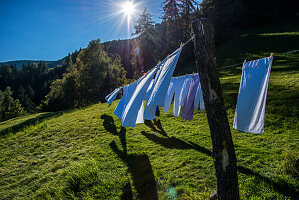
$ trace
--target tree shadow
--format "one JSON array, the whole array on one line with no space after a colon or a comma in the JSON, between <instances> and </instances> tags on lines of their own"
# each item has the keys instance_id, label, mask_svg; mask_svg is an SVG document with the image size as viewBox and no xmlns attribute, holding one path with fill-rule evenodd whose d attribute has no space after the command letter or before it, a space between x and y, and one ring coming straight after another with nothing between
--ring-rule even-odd
<instances>
[{"instance_id":1,"label":"tree shadow","mask_svg":"<svg viewBox=\"0 0 299 200\"><path fill-rule=\"evenodd\" d=\"M37 124L39 122L41 122L45 120L55 116L59 116L63 114L63 112L49 112L51 113L46 113L39 115L34 118L29 119L18 124L11 126L0 131L0 136L5 135L10 132L15 133L23 129L24 127Z\"/></svg>"},{"instance_id":2,"label":"tree shadow","mask_svg":"<svg viewBox=\"0 0 299 200\"><path fill-rule=\"evenodd\" d=\"M123 194L121 196L121 200L133 200L133 195L130 182L128 182L123 188Z\"/></svg>"},{"instance_id":3,"label":"tree shadow","mask_svg":"<svg viewBox=\"0 0 299 200\"><path fill-rule=\"evenodd\" d=\"M209 156L212 156L212 152L209 150L196 144L192 142L186 142L179 139L175 137L162 137L142 131L142 135L143 135L148 139L167 148L176 149L193 149L205 154Z\"/></svg>"},{"instance_id":4,"label":"tree shadow","mask_svg":"<svg viewBox=\"0 0 299 200\"><path fill-rule=\"evenodd\" d=\"M265 183L269 186L273 188L276 192L283 194L285 196L291 197L293 199L297 199L299 198L299 194L296 190L296 189L293 185L289 184L284 181L280 179L279 178L279 182L271 180L270 178L260 175L262 174L257 173L250 169L242 166L237 166L237 169L239 173L245 174L249 176L253 176L259 180L259 181L263 181Z\"/></svg>"},{"instance_id":5,"label":"tree shadow","mask_svg":"<svg viewBox=\"0 0 299 200\"><path fill-rule=\"evenodd\" d=\"M167 137L169 138L161 137L157 136L153 134L147 133L143 131L142 134L143 135L148 139L154 142L155 143L170 149L182 149L180 150L189 149L193 149L205 154L208 156L212 157L212 152L209 150L194 143L190 141L186 142L174 137ZM259 181L263 181L265 183L270 187L272 187L275 191L284 195L292 198L293 199L298 199L298 195L299 195L294 186L285 182L281 179L277 181L271 180L271 179L253 171L252 170L242 166L237 166L237 168L238 172L249 176L253 176L257 178Z\"/></svg>"},{"instance_id":6,"label":"tree shadow","mask_svg":"<svg viewBox=\"0 0 299 200\"><path fill-rule=\"evenodd\" d=\"M134 186L137 191L138 199L145 200L154 200L158 199L156 185L155 177L154 176L149 158L146 154L137 155L135 154L128 154L124 151L121 151L117 146L114 140L109 145L110 147L127 166L132 176Z\"/></svg>"}]
</instances>

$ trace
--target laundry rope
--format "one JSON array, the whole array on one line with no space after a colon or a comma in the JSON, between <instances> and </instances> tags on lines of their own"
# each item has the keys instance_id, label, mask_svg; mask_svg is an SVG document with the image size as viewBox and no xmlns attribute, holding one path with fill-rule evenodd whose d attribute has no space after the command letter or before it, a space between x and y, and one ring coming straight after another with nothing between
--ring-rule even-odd
<instances>
[{"instance_id":1,"label":"laundry rope","mask_svg":"<svg viewBox=\"0 0 299 200\"><path fill-rule=\"evenodd\" d=\"M281 53L275 54L276 56L279 55L284 55L288 54L295 53L299 52L299 50L294 50L290 51ZM219 70L231 67L243 64L244 63L239 63L231 65L230 65L219 68L217 69Z\"/></svg>"},{"instance_id":2,"label":"laundry rope","mask_svg":"<svg viewBox=\"0 0 299 200\"><path fill-rule=\"evenodd\" d=\"M184 46L192 40L195 36L194 34L189 40L182 44L182 46Z\"/></svg>"}]
</instances>

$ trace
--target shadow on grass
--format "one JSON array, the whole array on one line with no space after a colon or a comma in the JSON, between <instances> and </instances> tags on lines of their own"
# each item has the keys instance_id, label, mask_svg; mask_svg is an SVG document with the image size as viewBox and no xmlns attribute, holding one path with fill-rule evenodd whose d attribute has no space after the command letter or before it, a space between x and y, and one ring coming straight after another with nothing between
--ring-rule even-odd
<instances>
[{"instance_id":1,"label":"shadow on grass","mask_svg":"<svg viewBox=\"0 0 299 200\"><path fill-rule=\"evenodd\" d=\"M135 154L127 154L126 151L121 151L113 140L109 145L113 151L117 154L128 167L133 179L133 182L134 186L137 191L138 195L138 199L145 200L154 200L158 199L156 185L155 177L154 176L149 158L146 154L137 155ZM130 186L126 186L124 189L123 197L127 196L125 195L131 196L130 191Z\"/></svg>"},{"instance_id":2,"label":"shadow on grass","mask_svg":"<svg viewBox=\"0 0 299 200\"><path fill-rule=\"evenodd\" d=\"M194 143L190 141L186 142L179 139L175 137L167 137L169 138L161 137L157 136L153 134L147 133L143 131L142 134L143 135L148 139L152 141L157 144L161 145L167 148L174 149L193 149L212 157L212 152L209 150ZM280 182L279 182L272 180L253 171L252 170L242 166L237 166L237 168L238 172L249 176L253 176L255 177L260 181L262 181L272 188L277 192L290 197L293 199L298 199L298 195L299 195L294 186L284 182L281 179Z\"/></svg>"},{"instance_id":3,"label":"shadow on grass","mask_svg":"<svg viewBox=\"0 0 299 200\"><path fill-rule=\"evenodd\" d=\"M133 200L133 195L131 187L131 184L128 182L123 188L123 194L121 196L121 200Z\"/></svg>"},{"instance_id":4,"label":"shadow on grass","mask_svg":"<svg viewBox=\"0 0 299 200\"><path fill-rule=\"evenodd\" d=\"M175 137L160 137L156 135L148 133L144 131L142 131L142 135L143 135L148 139L167 148L176 149L193 149L203 153L209 156L212 156L212 152L209 150L196 144L192 142L186 142L179 139Z\"/></svg>"},{"instance_id":5,"label":"shadow on grass","mask_svg":"<svg viewBox=\"0 0 299 200\"><path fill-rule=\"evenodd\" d=\"M52 113L48 113L42 114L34 118L29 119L20 123L7 128L0 131L0 136L4 135L10 132L15 133L27 126L34 125L37 123L55 116L59 116L63 114L63 112L50 112Z\"/></svg>"},{"instance_id":6,"label":"shadow on grass","mask_svg":"<svg viewBox=\"0 0 299 200\"><path fill-rule=\"evenodd\" d=\"M259 180L260 181L262 181L268 185L268 186L273 187L274 190L279 193L283 194L284 196L288 196L292 198L293 199L298 199L299 195L294 186L285 182L282 181L284 180L278 180L281 182L278 182L274 181L267 177L261 175L257 173L252 170L242 166L238 166L237 169L239 173L245 174L249 176L253 176Z\"/></svg>"},{"instance_id":7,"label":"shadow on grass","mask_svg":"<svg viewBox=\"0 0 299 200\"><path fill-rule=\"evenodd\" d=\"M144 120L144 124L150 128L151 128L151 130L155 132L165 136L167 137L167 135L165 131L162 126L161 122L158 118L158 120L153 120L153 123L152 120Z\"/></svg>"},{"instance_id":8,"label":"shadow on grass","mask_svg":"<svg viewBox=\"0 0 299 200\"><path fill-rule=\"evenodd\" d=\"M117 128L114 122L114 121L113 117L109 116L110 115L103 114L101 117L101 119L104 119L103 125L106 130L115 135L118 135L117 130Z\"/></svg>"},{"instance_id":9,"label":"shadow on grass","mask_svg":"<svg viewBox=\"0 0 299 200\"><path fill-rule=\"evenodd\" d=\"M103 114L101 117L101 119L104 119L103 125L106 130L114 135L118 135L120 139L121 143L125 153L127 153L127 149L126 136L126 129L125 127L121 127L121 129L119 133L118 134L117 128L114 121L113 117L109 116L110 115Z\"/></svg>"}]
</instances>

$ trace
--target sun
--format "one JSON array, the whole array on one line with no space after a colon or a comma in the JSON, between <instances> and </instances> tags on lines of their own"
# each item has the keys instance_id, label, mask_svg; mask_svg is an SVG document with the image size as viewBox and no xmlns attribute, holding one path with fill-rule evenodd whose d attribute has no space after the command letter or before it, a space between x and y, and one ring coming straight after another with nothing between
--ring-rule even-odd
<instances>
[{"instance_id":1,"label":"sun","mask_svg":"<svg viewBox=\"0 0 299 200\"><path fill-rule=\"evenodd\" d=\"M135 10L135 4L134 6L133 2L129 1L125 2L121 5L122 9L122 12L129 18L134 14Z\"/></svg>"}]
</instances>

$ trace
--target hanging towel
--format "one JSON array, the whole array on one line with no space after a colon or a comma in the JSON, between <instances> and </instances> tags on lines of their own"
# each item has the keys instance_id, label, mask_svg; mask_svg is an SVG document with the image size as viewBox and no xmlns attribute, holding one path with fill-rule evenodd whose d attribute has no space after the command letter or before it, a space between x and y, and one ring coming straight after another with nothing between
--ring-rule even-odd
<instances>
[{"instance_id":1,"label":"hanging towel","mask_svg":"<svg viewBox=\"0 0 299 200\"><path fill-rule=\"evenodd\" d=\"M177 82L177 86L174 88L176 88L175 93L174 104L173 111L173 115L177 117L181 115L180 114L181 106L184 105L185 98L187 93L190 81L190 75L185 75L187 76L181 76Z\"/></svg>"},{"instance_id":2,"label":"hanging towel","mask_svg":"<svg viewBox=\"0 0 299 200\"><path fill-rule=\"evenodd\" d=\"M153 86L154 80L152 80L146 92L146 96L144 100L148 100L150 96ZM157 71L156 74L158 73Z\"/></svg>"},{"instance_id":3,"label":"hanging towel","mask_svg":"<svg viewBox=\"0 0 299 200\"><path fill-rule=\"evenodd\" d=\"M129 100L125 107L124 111L122 115L122 126L125 127L134 127L136 123L138 112L139 111L145 96L148 88L157 70L157 67L156 67L149 72L139 81L138 80L138 84L136 87ZM144 107L141 108L144 109Z\"/></svg>"},{"instance_id":4,"label":"hanging towel","mask_svg":"<svg viewBox=\"0 0 299 200\"><path fill-rule=\"evenodd\" d=\"M171 79L168 89L167 93L165 98L163 111L164 113L168 113L168 112L171 102L172 101L175 89L175 83L177 79L177 77L175 77Z\"/></svg>"},{"instance_id":5,"label":"hanging towel","mask_svg":"<svg viewBox=\"0 0 299 200\"><path fill-rule=\"evenodd\" d=\"M161 72L160 70L159 76L155 77L157 78L154 85L153 84L153 89L147 103L148 106L154 105L159 106L164 106L164 103L169 84L176 65L180 54L181 52L182 47L181 47L177 50L167 58L161 67Z\"/></svg>"},{"instance_id":6,"label":"hanging towel","mask_svg":"<svg viewBox=\"0 0 299 200\"><path fill-rule=\"evenodd\" d=\"M158 106L154 105L148 106L146 104L144 112L144 119L147 120L151 120L155 119L156 107Z\"/></svg>"},{"instance_id":7,"label":"hanging towel","mask_svg":"<svg viewBox=\"0 0 299 200\"><path fill-rule=\"evenodd\" d=\"M142 101L141 106L139 110L137 115L136 124L144 123L144 105Z\"/></svg>"},{"instance_id":8,"label":"hanging towel","mask_svg":"<svg viewBox=\"0 0 299 200\"><path fill-rule=\"evenodd\" d=\"M121 119L122 113L124 109L126 96L128 89L129 85L125 85L124 87L123 85L123 95L117 106L114 111L114 113L117 117Z\"/></svg>"},{"instance_id":9,"label":"hanging towel","mask_svg":"<svg viewBox=\"0 0 299 200\"><path fill-rule=\"evenodd\" d=\"M197 110L200 105L200 109L202 112L205 108L204 104L202 91L200 81L199 82L195 98L194 107L195 110Z\"/></svg>"},{"instance_id":10,"label":"hanging towel","mask_svg":"<svg viewBox=\"0 0 299 200\"><path fill-rule=\"evenodd\" d=\"M197 91L199 82L199 78L198 74L192 74L190 79L190 83L188 88L188 92L187 92L184 104L182 111L181 117L187 120L191 120L193 119L194 107L195 96Z\"/></svg>"},{"instance_id":11,"label":"hanging towel","mask_svg":"<svg viewBox=\"0 0 299 200\"><path fill-rule=\"evenodd\" d=\"M252 61L244 63L242 70L242 74L239 92L236 109L233 127L238 130L245 132L252 133L264 133L264 124L265 110L267 91L270 74L272 65L273 57L269 57L261 59Z\"/></svg>"},{"instance_id":12,"label":"hanging towel","mask_svg":"<svg viewBox=\"0 0 299 200\"><path fill-rule=\"evenodd\" d=\"M183 106L185 101L186 95L187 94L190 82L191 75L186 75L186 79L185 77L184 82L180 93L179 102L179 106Z\"/></svg>"},{"instance_id":13,"label":"hanging towel","mask_svg":"<svg viewBox=\"0 0 299 200\"><path fill-rule=\"evenodd\" d=\"M146 96L144 100L148 101L154 88L154 86L156 83L161 72L161 69L164 64L166 61L167 60L163 60L163 62L159 63L157 66L157 71L155 77L155 78L150 85L146 93ZM155 119L156 107L155 105L148 106L147 103L144 110L144 119L148 120L152 120Z\"/></svg>"},{"instance_id":14,"label":"hanging towel","mask_svg":"<svg viewBox=\"0 0 299 200\"><path fill-rule=\"evenodd\" d=\"M108 104L111 104L114 100L119 92L122 88L122 87L115 89L114 91L105 97L105 101L106 100Z\"/></svg>"},{"instance_id":15,"label":"hanging towel","mask_svg":"<svg viewBox=\"0 0 299 200\"><path fill-rule=\"evenodd\" d=\"M173 114L175 116L180 116L180 114L181 106L184 105L184 101L188 90L188 88L190 81L190 75L186 75L188 76L181 76L177 82L175 93L174 103Z\"/></svg>"},{"instance_id":16,"label":"hanging towel","mask_svg":"<svg viewBox=\"0 0 299 200\"><path fill-rule=\"evenodd\" d=\"M161 63L160 63L158 67L159 69L156 76L151 90L152 90L146 104L144 114L144 119L148 120L152 120L155 119L155 114L157 105L158 106L164 106L164 103L167 91L170 83L171 77L173 73L178 59L181 51L182 47L181 47L169 56Z\"/></svg>"}]
</instances>

